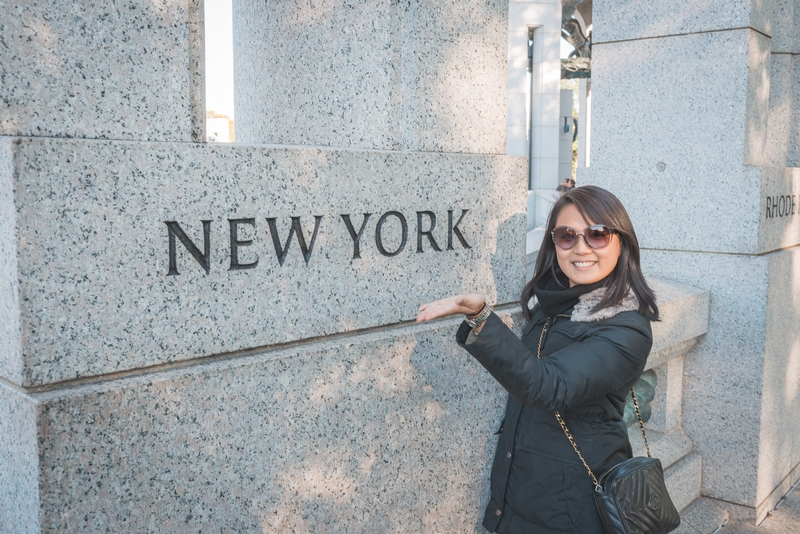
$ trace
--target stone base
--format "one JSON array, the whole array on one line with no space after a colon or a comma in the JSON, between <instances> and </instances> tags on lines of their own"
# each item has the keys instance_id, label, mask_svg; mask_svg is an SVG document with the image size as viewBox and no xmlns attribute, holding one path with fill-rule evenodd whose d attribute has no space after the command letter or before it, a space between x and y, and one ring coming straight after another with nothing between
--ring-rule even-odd
<instances>
[{"instance_id":1,"label":"stone base","mask_svg":"<svg viewBox=\"0 0 800 534\"><path fill-rule=\"evenodd\" d=\"M472 531L479 522L488 495L489 469L507 395L488 373L452 341L459 318L427 324L413 324L225 360L99 383L26 395L5 382L0 395L2 451L11 451L11 457L2 456L3 523L3 532L38 532L37 517L44 532L125 532L134 529L167 532L201 531L268 532L310 531L385 532L400 528L409 532ZM503 319L517 325L520 317L504 312ZM20 440L6 443L11 435Z\"/></svg>"}]
</instances>

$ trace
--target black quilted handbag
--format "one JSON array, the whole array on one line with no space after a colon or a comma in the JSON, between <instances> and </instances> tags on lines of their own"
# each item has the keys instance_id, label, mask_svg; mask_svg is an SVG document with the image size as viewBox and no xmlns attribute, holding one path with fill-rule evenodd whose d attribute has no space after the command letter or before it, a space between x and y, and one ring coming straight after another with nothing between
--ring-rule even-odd
<instances>
[{"instance_id":1,"label":"black quilted handbag","mask_svg":"<svg viewBox=\"0 0 800 534\"><path fill-rule=\"evenodd\" d=\"M556 417L595 485L594 498L607 534L665 534L674 530L680 525L680 515L672 502L667 490L660 461L651 455L634 390L630 390L647 451L647 457L635 457L624 461L603 473L598 480L594 475L578 450L577 446L559 413L555 413Z\"/></svg>"},{"instance_id":2,"label":"black quilted handbag","mask_svg":"<svg viewBox=\"0 0 800 534\"><path fill-rule=\"evenodd\" d=\"M602 474L594 494L596 504L607 534L646 534L655 533L664 534L677 528L680 523L680 517L670 498L665 485L661 463L658 459L647 457L635 457L621 463Z\"/></svg>"}]
</instances>

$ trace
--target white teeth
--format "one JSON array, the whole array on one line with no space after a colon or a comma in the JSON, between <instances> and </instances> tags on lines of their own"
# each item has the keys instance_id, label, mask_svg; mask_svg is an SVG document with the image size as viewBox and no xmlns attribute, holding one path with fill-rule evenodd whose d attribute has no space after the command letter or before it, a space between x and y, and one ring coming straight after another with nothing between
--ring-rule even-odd
<instances>
[{"instance_id":1,"label":"white teeth","mask_svg":"<svg viewBox=\"0 0 800 534\"><path fill-rule=\"evenodd\" d=\"M573 262L575 266L580 267L588 267L592 265L597 262Z\"/></svg>"}]
</instances>

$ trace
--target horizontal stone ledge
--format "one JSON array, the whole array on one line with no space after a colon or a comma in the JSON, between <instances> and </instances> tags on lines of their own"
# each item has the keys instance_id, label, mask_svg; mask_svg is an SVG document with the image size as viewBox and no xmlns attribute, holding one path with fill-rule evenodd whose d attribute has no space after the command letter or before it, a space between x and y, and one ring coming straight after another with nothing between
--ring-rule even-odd
<instances>
[{"instance_id":1,"label":"horizontal stone ledge","mask_svg":"<svg viewBox=\"0 0 800 534\"><path fill-rule=\"evenodd\" d=\"M142 384L158 379L173 378L231 367L255 364L273 359L287 359L309 352L329 349L340 345L374 341L389 340L396 336L424 332L428 330L441 328L444 323L455 329L462 319L457 317L441 319L430 323L415 324L407 322L288 343L281 346L255 348L235 353L225 353L187 361L175 362L103 375L38 386L20 387L12 383L7 385L29 395L37 402L45 402L56 399L106 391L110 388L124 387L129 384ZM658 280L651 279L647 281L658 293L658 300L663 322L680 324L671 314L684 313L693 306L696 317L703 317L703 306L707 306L707 294L688 287ZM684 341L671 325L663 328L654 328L654 347L665 346L660 350L650 353L646 369L654 368L676 357L682 356L698 342L696 337ZM517 303L495 306L495 311L507 323L520 327L524 320ZM692 336L698 329L696 324L694 328L687 328L683 335ZM668 336L678 340L670 345ZM699 331L707 331L707 324L704 330L701 321Z\"/></svg>"},{"instance_id":2,"label":"horizontal stone ledge","mask_svg":"<svg viewBox=\"0 0 800 534\"><path fill-rule=\"evenodd\" d=\"M241 367L266 365L273 360L289 360L309 354L325 353L363 344L392 345L396 339L408 336L424 336L432 332L450 329L454 339L455 333L464 318L459 316L421 323L407 322L329 336L289 343L284 346L257 348L232 354L224 354L182 362L177 362L146 368L46 385L23 388L5 381L5 385L37 403L45 403L93 394L98 394L123 388L137 387L159 381L181 379L200 374L214 373ZM494 308L501 319L519 333L524 321L518 304L505 304Z\"/></svg>"}]
</instances>

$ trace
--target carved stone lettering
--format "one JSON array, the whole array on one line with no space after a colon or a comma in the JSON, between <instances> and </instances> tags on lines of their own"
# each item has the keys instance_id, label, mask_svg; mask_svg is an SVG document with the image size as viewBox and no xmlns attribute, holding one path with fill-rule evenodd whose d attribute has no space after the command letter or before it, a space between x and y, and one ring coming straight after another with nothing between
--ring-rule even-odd
<instances>
[{"instance_id":1,"label":"carved stone lettering","mask_svg":"<svg viewBox=\"0 0 800 534\"><path fill-rule=\"evenodd\" d=\"M371 215L370 213L364 213L364 217L360 229L356 232L348 214L341 214L341 216L344 221L350 235L353 240L354 246L353 259L360 258L360 240L368 220Z\"/></svg>"},{"instance_id":2,"label":"carved stone lettering","mask_svg":"<svg viewBox=\"0 0 800 534\"><path fill-rule=\"evenodd\" d=\"M441 249L436 242L432 234L436 224L436 215L431 211L417 211L417 253L423 253L422 240L423 235L428 238L432 247L436 251L441 251ZM426 231L422 230L423 221L422 220L423 215L427 216L430 221L430 228Z\"/></svg>"},{"instance_id":3,"label":"carved stone lettering","mask_svg":"<svg viewBox=\"0 0 800 534\"><path fill-rule=\"evenodd\" d=\"M795 216L798 212L797 199L797 195L775 195L775 196L766 196L765 214L765 218L788 217Z\"/></svg>"},{"instance_id":4,"label":"carved stone lettering","mask_svg":"<svg viewBox=\"0 0 800 534\"><path fill-rule=\"evenodd\" d=\"M455 235L465 250L471 248L465 239L462 233L458 227L469 210L465 209L462 209L462 213L457 222L453 225L453 210L448 210L448 241L447 250L453 250L453 235Z\"/></svg>"},{"instance_id":5,"label":"carved stone lettering","mask_svg":"<svg viewBox=\"0 0 800 534\"><path fill-rule=\"evenodd\" d=\"M279 234L277 229L276 218L267 218L267 220L276 254L280 265L282 266L286 258L293 235L297 235L297 240L301 249L306 265L308 265L320 225L321 220L323 216L315 215L315 225L310 242L307 246L300 220L300 217L291 217L292 222L291 227L285 246L281 247Z\"/></svg>"},{"instance_id":6,"label":"carved stone lettering","mask_svg":"<svg viewBox=\"0 0 800 534\"><path fill-rule=\"evenodd\" d=\"M381 216L376 227L375 240L377 248L382 255L389 257L395 256L403 250L407 241L407 223L405 217L400 212L394 211L389 211ZM393 216L398 218L401 224L402 236L401 242L397 249L393 252L389 252L384 248L382 238L382 231L383 225L389 216Z\"/></svg>"},{"instance_id":7,"label":"carved stone lettering","mask_svg":"<svg viewBox=\"0 0 800 534\"><path fill-rule=\"evenodd\" d=\"M178 275L176 256L176 244L175 240L176 236L188 251L203 268L208 275L210 271L210 220L203 220L204 251L202 254L198 248L189 238L176 221L164 221L168 228L168 238L169 270L167 275Z\"/></svg>"},{"instance_id":8,"label":"carved stone lettering","mask_svg":"<svg viewBox=\"0 0 800 534\"><path fill-rule=\"evenodd\" d=\"M238 248L252 245L252 240L238 240L238 225L243 224L248 224L255 227L255 218L245 218L243 219L229 219L230 231L230 265L229 270L238 270L255 268L258 264L259 260L257 256L254 262L243 264L239 262L238 253Z\"/></svg>"},{"instance_id":9,"label":"carved stone lettering","mask_svg":"<svg viewBox=\"0 0 800 534\"><path fill-rule=\"evenodd\" d=\"M300 216L292 216L285 239L281 238L277 217L266 218L274 250L280 266L284 266L293 238L297 241L306 264L309 264L321 226L323 215L314 215L314 229L310 232L304 231ZM242 248L256 245L256 217L229 219L230 264L228 271L256 269L261 259L252 249L247 250L242 261ZM408 222L403 213L394 210L383 213L375 225L375 244L379 253L386 257L398 256L408 243ZM202 221L204 238L203 251L191 240L176 221L163 221L168 229L169 276L179 274L177 267L177 240L181 242L186 249L209 275L211 259L210 219ZM436 230L437 214L430 210L416 211L416 253L425 252L425 237L431 249L438 252L443 250L434 234ZM339 214L353 243L352 259L361 258L361 240L373 213L365 213L357 229L349 213ZM459 226L469 211L463 208L459 217L454 222L454 209L447 212L447 250L454 250L454 236L465 250L471 248ZM796 211L795 196L788 196L782 200L776 196L767 198L767 217L782 216ZM241 239L242 225L249 225L251 239ZM397 245L393 237L397 227L392 218L396 218L400 226L400 240ZM388 250L385 244L387 239L394 250ZM384 224L389 223L388 233L384 234ZM444 240L443 230L440 230L439 240Z\"/></svg>"}]
</instances>

